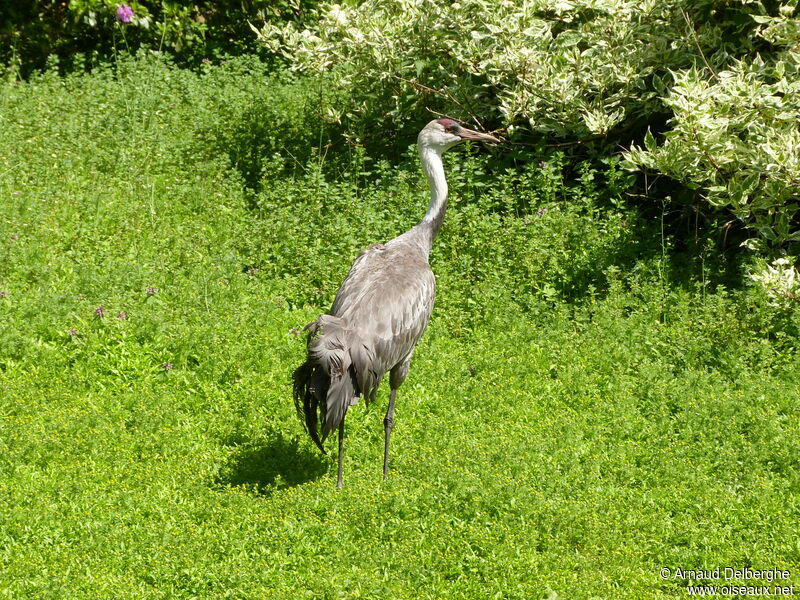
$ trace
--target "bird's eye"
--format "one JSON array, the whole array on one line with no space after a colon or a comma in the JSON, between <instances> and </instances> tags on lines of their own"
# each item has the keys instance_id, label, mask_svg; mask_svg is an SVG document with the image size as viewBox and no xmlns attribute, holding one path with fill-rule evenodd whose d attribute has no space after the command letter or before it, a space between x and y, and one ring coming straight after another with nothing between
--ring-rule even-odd
<instances>
[{"instance_id":1,"label":"bird's eye","mask_svg":"<svg viewBox=\"0 0 800 600\"><path fill-rule=\"evenodd\" d=\"M444 133L453 134L458 135L460 128L459 124L448 118L443 118L438 121L442 127Z\"/></svg>"}]
</instances>

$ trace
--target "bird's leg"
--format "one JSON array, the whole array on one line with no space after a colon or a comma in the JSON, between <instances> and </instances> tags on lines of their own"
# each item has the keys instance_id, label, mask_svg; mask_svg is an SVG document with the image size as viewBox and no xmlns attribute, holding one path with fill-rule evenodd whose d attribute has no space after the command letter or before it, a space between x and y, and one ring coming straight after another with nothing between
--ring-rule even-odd
<instances>
[{"instance_id":1,"label":"bird's leg","mask_svg":"<svg viewBox=\"0 0 800 600\"><path fill-rule=\"evenodd\" d=\"M343 417L338 430L338 466L337 489L341 489L343 485L343 453L344 431L344 417Z\"/></svg>"},{"instance_id":2,"label":"bird's leg","mask_svg":"<svg viewBox=\"0 0 800 600\"><path fill-rule=\"evenodd\" d=\"M397 389L396 388L391 390L389 404L386 415L384 419L385 433L385 441L384 458L383 475L384 479L387 477L388 471L389 449L391 431L394 424L394 408Z\"/></svg>"}]
</instances>

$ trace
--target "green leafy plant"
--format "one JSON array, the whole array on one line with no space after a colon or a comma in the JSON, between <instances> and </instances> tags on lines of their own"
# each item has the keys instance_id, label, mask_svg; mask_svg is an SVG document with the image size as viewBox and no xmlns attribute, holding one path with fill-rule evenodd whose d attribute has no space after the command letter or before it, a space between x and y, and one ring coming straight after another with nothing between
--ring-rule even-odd
<instances>
[{"instance_id":1,"label":"green leafy plant","mask_svg":"<svg viewBox=\"0 0 800 600\"><path fill-rule=\"evenodd\" d=\"M717 1L632 2L623 0L561 2L490 2L475 0L454 3L365 1L321 4L309 25L266 23L258 30L259 38L274 52L282 52L292 69L303 73L329 73L331 84L345 91L352 101L340 104L325 117L342 123L358 140L379 138L375 126L389 116L402 136L425 108L483 122L505 125L511 139L561 138L585 148L584 142L600 142L591 148L596 160L614 148L628 147L625 166L671 177L673 192L654 189L674 202L702 203L710 221L727 228L732 217L751 232L750 248L778 247L800 241L797 218L798 160L798 30L795 1L776 3L747 0L735 4Z\"/></svg>"},{"instance_id":2,"label":"green leafy plant","mask_svg":"<svg viewBox=\"0 0 800 600\"><path fill-rule=\"evenodd\" d=\"M643 148L635 146L627 153L628 165L660 172L699 190L710 206L729 212L755 235L751 247L766 243L776 246L800 240L800 231L796 218L798 189L800 185L800 134L796 126L800 111L797 55L787 54L787 60L765 62L759 58L752 61L738 61L713 76L695 69L675 74L675 82L664 102L673 110L674 116L661 144L649 133L645 136Z\"/></svg>"},{"instance_id":3,"label":"green leafy plant","mask_svg":"<svg viewBox=\"0 0 800 600\"><path fill-rule=\"evenodd\" d=\"M198 68L202 61L214 60L228 55L263 54L247 22L259 19L282 22L302 20L313 3L306 0L248 0L198 1L176 0L165 1L143 0L73 0L66 2L51 0L35 0L31 2L9 2L0 4L0 64L5 64L14 73L26 79L32 71L58 66L62 72L93 67L114 52L115 45L120 42L119 27L124 25L125 47L132 52L145 48L167 52L178 64ZM124 23L118 19L118 10L124 6L131 13Z\"/></svg>"},{"instance_id":4,"label":"green leafy plant","mask_svg":"<svg viewBox=\"0 0 800 600\"><path fill-rule=\"evenodd\" d=\"M746 33L757 25L738 16L757 9L757 3L747 2L737 9L729 9L724 2L705 1L688 5L680 0L641 3L621 0L562 2L491 2L475 0L453 3L366 0L359 2L321 4L311 25L267 23L257 31L261 40L273 51L284 53L293 69L311 72L332 71L338 75L337 83L349 89L354 99L334 117L356 119L382 111L399 122L426 105L460 115L494 119L549 135L572 137L605 136L662 112L656 95L665 90L668 72L700 60L699 52L707 51L713 64L724 64L730 56L750 51L752 44ZM690 14L698 25L687 24ZM720 46L722 37L733 39Z\"/></svg>"},{"instance_id":5,"label":"green leafy plant","mask_svg":"<svg viewBox=\"0 0 800 600\"><path fill-rule=\"evenodd\" d=\"M291 374L306 350L301 328L329 305L352 260L365 245L397 235L419 219L427 203L427 185L412 150L396 165L356 145L327 155L324 145L294 162L287 153L319 134L318 114L305 105L313 87L308 81L266 77L256 60L241 58L191 71L147 53L62 78L52 71L22 81L0 81L0 581L0 597L72 600L387 598L422 600L492 598L685 598L687 581L660 579L661 566L728 565L788 569L795 585L800 557L800 437L800 374L797 302L775 307L757 287L708 285L699 275L676 278L670 267L681 256L658 236L659 224L625 202L633 177L615 160L573 164L564 152L539 153L521 169L497 168L495 157L465 148L446 155L452 202L431 256L440 287L429 331L415 352L413 367L399 397L392 477L383 483L379 468L387 390L348 413L347 485L335 491L335 464L308 441L291 403ZM248 128L259 115L274 118L284 138L261 122L268 158L248 164Z\"/></svg>"}]
</instances>

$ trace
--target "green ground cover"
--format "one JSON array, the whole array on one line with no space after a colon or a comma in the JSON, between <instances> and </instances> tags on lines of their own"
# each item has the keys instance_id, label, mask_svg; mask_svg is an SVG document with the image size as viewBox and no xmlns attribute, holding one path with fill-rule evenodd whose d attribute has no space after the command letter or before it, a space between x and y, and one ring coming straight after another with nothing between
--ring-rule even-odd
<instances>
[{"instance_id":1,"label":"green ground cover","mask_svg":"<svg viewBox=\"0 0 800 600\"><path fill-rule=\"evenodd\" d=\"M425 184L412 151L400 165L370 159L355 148L327 156L309 150L319 139L313 83L262 74L258 66L241 59L194 74L141 58L86 75L42 77L0 85L0 546L0 598L684 598L693 580L661 576L661 569L788 569L792 585L800 572L798 311L777 308L740 273L742 266L721 260L711 250L679 251L658 220L624 202L626 175L613 163L565 180L564 157L554 153L518 170L500 168L504 150L452 152L446 164L454 200L431 259L440 285L436 309L398 400L390 479L380 481L385 389L368 409L359 404L349 413L344 490L335 491L335 463L315 450L294 413L289 376L306 349L297 329L326 309L358 250L412 226L427 204ZM710 584L762 585L740 579Z\"/></svg>"}]
</instances>

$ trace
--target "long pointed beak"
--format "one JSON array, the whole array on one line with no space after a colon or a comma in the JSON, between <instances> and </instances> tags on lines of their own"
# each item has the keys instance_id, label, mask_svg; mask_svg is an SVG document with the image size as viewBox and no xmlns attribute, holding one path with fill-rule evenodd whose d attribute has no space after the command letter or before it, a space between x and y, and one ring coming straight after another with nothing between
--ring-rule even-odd
<instances>
[{"instance_id":1,"label":"long pointed beak","mask_svg":"<svg viewBox=\"0 0 800 600\"><path fill-rule=\"evenodd\" d=\"M461 127L458 132L458 135L464 140L475 140L482 141L495 142L499 143L501 140L491 135L483 133L468 129L464 127Z\"/></svg>"}]
</instances>

